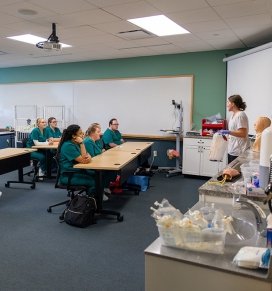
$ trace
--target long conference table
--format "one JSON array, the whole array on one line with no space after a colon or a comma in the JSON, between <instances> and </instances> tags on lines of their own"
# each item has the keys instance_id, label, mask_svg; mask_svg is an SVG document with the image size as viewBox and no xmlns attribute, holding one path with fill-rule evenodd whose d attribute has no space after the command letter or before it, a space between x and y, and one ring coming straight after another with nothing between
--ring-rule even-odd
<instances>
[{"instance_id":1,"label":"long conference table","mask_svg":"<svg viewBox=\"0 0 272 291\"><path fill-rule=\"evenodd\" d=\"M145 161L150 157L151 153L151 147L154 142L127 142L123 144L115 147L106 151L100 155L93 157L90 163L86 164L79 163L74 166L74 168L83 169L87 169L94 170L96 174L96 190L98 195L98 199L97 203L98 213L103 211L103 195L104 189L103 180L103 176L106 171L114 171L120 174L121 179L121 183L127 180L129 176L133 175L136 169Z\"/></svg>"},{"instance_id":2,"label":"long conference table","mask_svg":"<svg viewBox=\"0 0 272 291\"><path fill-rule=\"evenodd\" d=\"M24 180L23 168L29 166L30 164L30 153L34 151L36 151L36 149L21 148L6 148L4 149L0 149L0 175L5 174L13 171L18 170L18 180L16 181L7 181L5 185L5 187L9 187L11 183L17 183L30 184L32 189L35 189L35 182L34 180L30 182Z\"/></svg>"}]
</instances>

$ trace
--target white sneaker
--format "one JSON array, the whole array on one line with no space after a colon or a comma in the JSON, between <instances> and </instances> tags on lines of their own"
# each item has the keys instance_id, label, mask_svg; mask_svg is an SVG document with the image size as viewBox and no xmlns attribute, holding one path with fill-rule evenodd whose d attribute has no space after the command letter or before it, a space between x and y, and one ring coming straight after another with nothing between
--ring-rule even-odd
<instances>
[{"instance_id":1,"label":"white sneaker","mask_svg":"<svg viewBox=\"0 0 272 291\"><path fill-rule=\"evenodd\" d=\"M108 196L107 197L104 193L103 196L103 201L107 201L109 199Z\"/></svg>"},{"instance_id":2,"label":"white sneaker","mask_svg":"<svg viewBox=\"0 0 272 291\"><path fill-rule=\"evenodd\" d=\"M38 176L40 177L45 176L45 173L41 170L43 169L39 168Z\"/></svg>"},{"instance_id":3,"label":"white sneaker","mask_svg":"<svg viewBox=\"0 0 272 291\"><path fill-rule=\"evenodd\" d=\"M104 193L111 195L109 194L111 194L111 190L108 188L104 188Z\"/></svg>"}]
</instances>

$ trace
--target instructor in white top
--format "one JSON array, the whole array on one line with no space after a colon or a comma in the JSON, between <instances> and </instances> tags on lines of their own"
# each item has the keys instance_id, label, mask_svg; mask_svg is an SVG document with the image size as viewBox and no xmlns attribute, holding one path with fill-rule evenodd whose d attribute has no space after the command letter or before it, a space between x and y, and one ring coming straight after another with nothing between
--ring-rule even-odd
<instances>
[{"instance_id":1,"label":"instructor in white top","mask_svg":"<svg viewBox=\"0 0 272 291\"><path fill-rule=\"evenodd\" d=\"M220 133L224 135L229 135L228 150L228 163L232 162L236 158L240 155L249 147L248 130L248 117L244 111L246 108L246 104L240 95L233 95L228 98L227 107L228 111L233 112L228 123L228 130L221 130Z\"/></svg>"}]
</instances>

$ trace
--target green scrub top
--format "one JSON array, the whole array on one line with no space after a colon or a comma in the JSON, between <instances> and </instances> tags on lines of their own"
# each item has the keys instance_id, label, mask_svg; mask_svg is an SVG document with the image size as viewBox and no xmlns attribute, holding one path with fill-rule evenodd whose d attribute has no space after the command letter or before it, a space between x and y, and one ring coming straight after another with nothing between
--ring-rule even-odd
<instances>
[{"instance_id":1,"label":"green scrub top","mask_svg":"<svg viewBox=\"0 0 272 291\"><path fill-rule=\"evenodd\" d=\"M98 139L100 140L95 141L95 144L101 149L101 153L104 147L104 144L102 138Z\"/></svg>"},{"instance_id":2,"label":"green scrub top","mask_svg":"<svg viewBox=\"0 0 272 291\"><path fill-rule=\"evenodd\" d=\"M109 144L112 143L116 143L114 144L120 145L121 143L122 136L120 132L117 130L114 131L108 128L103 134L103 141L107 149L111 148L110 147Z\"/></svg>"},{"instance_id":3,"label":"green scrub top","mask_svg":"<svg viewBox=\"0 0 272 291\"><path fill-rule=\"evenodd\" d=\"M91 156L92 157L99 155L102 153L101 143L97 143L94 141L89 137L89 136L85 138L83 142L85 146L86 150Z\"/></svg>"},{"instance_id":4,"label":"green scrub top","mask_svg":"<svg viewBox=\"0 0 272 291\"><path fill-rule=\"evenodd\" d=\"M45 130L45 134L47 138L60 138L62 134L59 128L52 129L50 126L47 126Z\"/></svg>"},{"instance_id":5,"label":"green scrub top","mask_svg":"<svg viewBox=\"0 0 272 291\"><path fill-rule=\"evenodd\" d=\"M82 185L88 187L88 194L90 194L94 192L95 186L94 171L90 170L89 170L76 169L72 167L78 162L74 160L79 157L81 154L79 145L74 143L71 141L67 141L62 144L60 152L60 167L61 171L60 180L61 183L66 184L68 183L68 176L62 173L66 171L72 170L76 172L73 176L71 180L71 184L74 185Z\"/></svg>"},{"instance_id":6,"label":"green scrub top","mask_svg":"<svg viewBox=\"0 0 272 291\"><path fill-rule=\"evenodd\" d=\"M38 140L40 142L45 142L47 139L45 132L45 130L44 129L42 133L38 127L37 127L35 128L34 128L30 134L30 135L27 141L26 146L28 148L32 148L30 147L34 146L34 140Z\"/></svg>"}]
</instances>

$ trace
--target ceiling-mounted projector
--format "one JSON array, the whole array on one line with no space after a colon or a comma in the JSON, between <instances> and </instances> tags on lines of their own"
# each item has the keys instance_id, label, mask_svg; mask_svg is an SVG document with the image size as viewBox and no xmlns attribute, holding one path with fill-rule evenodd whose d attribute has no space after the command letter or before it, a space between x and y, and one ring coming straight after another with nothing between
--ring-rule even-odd
<instances>
[{"instance_id":1,"label":"ceiling-mounted projector","mask_svg":"<svg viewBox=\"0 0 272 291\"><path fill-rule=\"evenodd\" d=\"M56 24L54 23L52 23L52 32L51 34L46 41L43 41L36 44L36 48L37 47L41 49L54 50L61 50L62 46L59 42L59 40L56 34Z\"/></svg>"}]
</instances>

